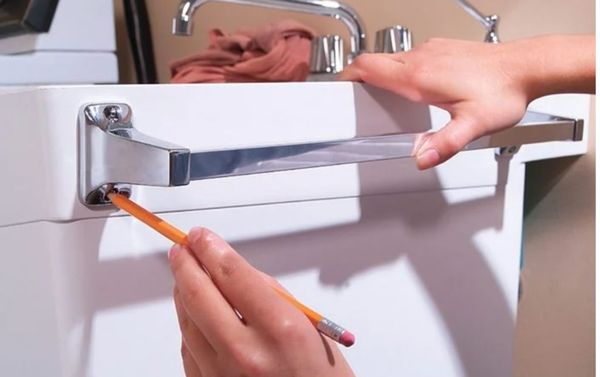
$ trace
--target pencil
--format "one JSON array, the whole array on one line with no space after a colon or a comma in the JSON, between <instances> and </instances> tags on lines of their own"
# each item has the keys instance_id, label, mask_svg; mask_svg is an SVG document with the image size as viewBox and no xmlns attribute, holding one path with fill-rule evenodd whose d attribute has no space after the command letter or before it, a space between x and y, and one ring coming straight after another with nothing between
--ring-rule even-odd
<instances>
[{"instance_id":1,"label":"pencil","mask_svg":"<svg viewBox=\"0 0 600 377\"><path fill-rule=\"evenodd\" d=\"M125 196L112 192L107 195L114 205L146 224L176 244L187 245L187 235L182 231L162 219L134 202ZM283 298L305 314L318 331L344 346L349 347L353 345L355 341L354 335L345 329L306 306L297 300L292 296L277 286L271 287Z\"/></svg>"}]
</instances>

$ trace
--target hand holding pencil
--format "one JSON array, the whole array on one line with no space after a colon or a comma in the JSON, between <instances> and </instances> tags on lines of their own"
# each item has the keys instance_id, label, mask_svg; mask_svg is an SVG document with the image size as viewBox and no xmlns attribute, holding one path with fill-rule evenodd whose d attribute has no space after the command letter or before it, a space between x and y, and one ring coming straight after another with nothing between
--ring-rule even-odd
<instances>
[{"instance_id":1,"label":"hand holding pencil","mask_svg":"<svg viewBox=\"0 0 600 377\"><path fill-rule=\"evenodd\" d=\"M111 194L111 198L116 205L127 211L173 240L178 240L168 254L175 281L174 299L182 334L182 357L187 377L226 376L311 376L345 377L354 375L334 342L315 331L322 317L296 300L248 263L227 243L211 231L201 228L194 229L187 235L120 195Z\"/></svg>"},{"instance_id":2,"label":"hand holding pencil","mask_svg":"<svg viewBox=\"0 0 600 377\"><path fill-rule=\"evenodd\" d=\"M193 229L188 236L188 246L175 245L171 250L169 258L176 282L175 299L183 340L183 357L187 376L311 376L353 376L352 372L334 342L320 336L305 315L280 297L279 293L272 289L272 283L260 272L251 266L223 240L207 229ZM200 267L200 263L205 266L206 272Z\"/></svg>"}]
</instances>

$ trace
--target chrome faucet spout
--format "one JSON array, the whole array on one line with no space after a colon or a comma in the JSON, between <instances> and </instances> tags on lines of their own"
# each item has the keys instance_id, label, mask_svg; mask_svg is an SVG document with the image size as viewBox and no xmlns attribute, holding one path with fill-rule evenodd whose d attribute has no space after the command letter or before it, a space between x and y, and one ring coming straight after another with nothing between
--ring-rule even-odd
<instances>
[{"instance_id":1,"label":"chrome faucet spout","mask_svg":"<svg viewBox=\"0 0 600 377\"><path fill-rule=\"evenodd\" d=\"M482 13L470 3L466 0L457 0L458 2L465 11L475 19L481 23L486 29L486 35L484 41L490 43L499 43L498 31L499 15L492 15L486 16Z\"/></svg>"},{"instance_id":2,"label":"chrome faucet spout","mask_svg":"<svg viewBox=\"0 0 600 377\"><path fill-rule=\"evenodd\" d=\"M194 12L201 6L209 2L221 2L244 5L250 5L276 9L294 11L332 17L344 23L350 33L351 39L351 55L349 60L366 50L366 37L364 24L355 10L349 6L338 1L326 0L182 0L179 5L177 12L173 20L173 27L172 32L176 35L191 35L193 22L192 19Z\"/></svg>"}]
</instances>

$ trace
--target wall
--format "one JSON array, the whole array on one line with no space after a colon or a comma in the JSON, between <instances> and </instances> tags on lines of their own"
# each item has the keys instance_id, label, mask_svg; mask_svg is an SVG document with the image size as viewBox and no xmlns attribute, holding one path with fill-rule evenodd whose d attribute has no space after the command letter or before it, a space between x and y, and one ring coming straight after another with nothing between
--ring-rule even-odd
<instances>
[{"instance_id":1,"label":"wall","mask_svg":"<svg viewBox=\"0 0 600 377\"><path fill-rule=\"evenodd\" d=\"M595 358L595 294L594 285L595 263L595 143L591 143L588 153L581 158L567 158L531 163L527 166L525 218L525 267L522 274L522 300L519 305L516 335L515 362L515 376L594 376ZM590 140L595 140L595 128L591 128Z\"/></svg>"},{"instance_id":2,"label":"wall","mask_svg":"<svg viewBox=\"0 0 600 377\"><path fill-rule=\"evenodd\" d=\"M523 296L519 306L515 344L514 376L594 376L594 271L595 219L594 214L595 138L591 136L590 151L586 156L570 159L560 159L529 164L527 185L525 231L525 267L523 273ZM195 34L191 37L175 37L170 34L171 19L178 1L147 1L150 14L156 59L160 81L169 82L169 62L205 48L207 44L206 35L209 28L220 27L227 31L256 26L280 18L293 17L323 33L337 33L347 38L347 32L335 20L302 14L296 14L245 6L216 3L206 4L195 17ZM450 0L401 1L395 0L346 0L360 13L366 24L371 46L375 31L386 26L401 24L412 29L415 44L435 36L479 40L484 36L483 28ZM569 2L558 0L509 0L492 2L479 0L472 2L485 13L497 13L501 15L500 36L505 41L538 34L561 33L595 33L594 0L577 0ZM128 83L135 81L122 21L121 1L116 1L118 42L122 83Z\"/></svg>"},{"instance_id":3,"label":"wall","mask_svg":"<svg viewBox=\"0 0 600 377\"><path fill-rule=\"evenodd\" d=\"M323 17L247 6L218 3L209 3L203 6L194 17L194 34L190 37L179 37L171 35L171 19L178 4L177 0L161 1L147 1L151 24L157 65L161 82L167 82L169 78L169 62L201 50L207 46L207 33L210 29L218 27L230 32L242 28L258 26L270 21L287 17L294 18L310 26L324 34L335 33L348 37L345 28L337 21ZM468 15L452 0L422 0L418 1L384 0L345 0L357 10L365 22L369 36L370 46L373 42L375 31L390 25L401 24L413 30L414 43L418 43L435 36L476 40L482 40L484 35L482 26ZM594 0L576 0L569 2L558 0L508 0L492 2L492 1L472 1L482 12L497 13L501 15L500 28L500 35L503 40L509 40L530 35L549 33L594 33ZM118 23L119 47L127 47L123 37L124 27ZM129 70L122 75L123 82L135 82ZM121 1L115 1L118 19L122 19Z\"/></svg>"}]
</instances>

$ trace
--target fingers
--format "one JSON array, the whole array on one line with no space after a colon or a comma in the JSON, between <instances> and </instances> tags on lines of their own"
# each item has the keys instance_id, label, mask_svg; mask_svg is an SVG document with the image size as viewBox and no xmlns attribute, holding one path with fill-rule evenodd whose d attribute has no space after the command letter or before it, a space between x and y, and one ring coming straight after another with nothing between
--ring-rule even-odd
<instances>
[{"instance_id":1,"label":"fingers","mask_svg":"<svg viewBox=\"0 0 600 377\"><path fill-rule=\"evenodd\" d=\"M182 340L182 346L181 351L184 370L186 377L202 377L202 374L185 343Z\"/></svg>"},{"instance_id":2,"label":"fingers","mask_svg":"<svg viewBox=\"0 0 600 377\"><path fill-rule=\"evenodd\" d=\"M196 228L189 233L188 238L190 246L199 262L205 267L217 287L227 299L240 313L247 324L265 328L269 328L273 323L290 316L297 314L296 310L283 300L274 290L262 273L255 269L249 264L228 244L218 236L209 230L202 228Z\"/></svg>"},{"instance_id":3,"label":"fingers","mask_svg":"<svg viewBox=\"0 0 600 377\"><path fill-rule=\"evenodd\" d=\"M484 132L478 128L476 123L465 118L458 117L453 119L443 128L436 132L425 134L417 142L421 144L416 146L416 150L415 155L417 166L420 170L428 169L442 163L463 149L469 143L482 135Z\"/></svg>"},{"instance_id":4,"label":"fingers","mask_svg":"<svg viewBox=\"0 0 600 377\"><path fill-rule=\"evenodd\" d=\"M234 376L328 375L347 376L353 375L336 347L329 347L330 343L325 342L303 313L281 298L272 287L277 285L275 281L253 268L224 241L208 230L199 228L188 233L188 247L172 247L169 257L176 281L174 300L183 337L182 352L187 377ZM238 310L248 325L243 325L230 306ZM232 315L235 326L230 325ZM229 332L232 327L235 331Z\"/></svg>"},{"instance_id":5,"label":"fingers","mask_svg":"<svg viewBox=\"0 0 600 377\"><path fill-rule=\"evenodd\" d=\"M338 80L345 81L361 81L410 97L413 93L407 87L408 70L405 62L402 58L402 53L398 54L363 54L357 57L351 65L344 69L338 77Z\"/></svg>"},{"instance_id":6,"label":"fingers","mask_svg":"<svg viewBox=\"0 0 600 377\"><path fill-rule=\"evenodd\" d=\"M169 259L178 291L177 300L185 310L187 316L182 319L190 318L191 322L217 352L240 339L239 334L244 327L236 314L221 293L198 263L187 247L174 245L169 254ZM192 331L193 326L187 326L188 331Z\"/></svg>"},{"instance_id":7,"label":"fingers","mask_svg":"<svg viewBox=\"0 0 600 377\"><path fill-rule=\"evenodd\" d=\"M257 270L260 275L267 281L267 283L279 289L288 294L290 294L290 293L284 286L280 284L278 280L271 276L261 271Z\"/></svg>"},{"instance_id":8,"label":"fingers","mask_svg":"<svg viewBox=\"0 0 600 377\"><path fill-rule=\"evenodd\" d=\"M179 290L175 287L174 294L174 301L183 340L182 351L182 355L185 365L185 352L189 352L188 356L192 357L196 364L205 368L210 368L214 362L216 357L216 353L212 346L208 342L200 330L196 327L191 319L190 319L181 302ZM186 371L186 375L189 376Z\"/></svg>"},{"instance_id":9,"label":"fingers","mask_svg":"<svg viewBox=\"0 0 600 377\"><path fill-rule=\"evenodd\" d=\"M425 133L420 133L416 136L413 144L413 148L411 154L411 156L415 157L418 151L419 151L425 140L427 140L430 135L430 133L424 132Z\"/></svg>"},{"instance_id":10,"label":"fingers","mask_svg":"<svg viewBox=\"0 0 600 377\"><path fill-rule=\"evenodd\" d=\"M408 53L399 53L397 54L364 54L359 56L354 63L345 69L339 77L340 80L362 81L394 92L414 101L423 101L423 84L417 81L415 67L419 60ZM459 151L468 143L480 135L475 127L464 118L455 117L448 125L438 132L419 135L414 144L413 154L416 158L417 166L421 170L433 167L445 161Z\"/></svg>"},{"instance_id":11,"label":"fingers","mask_svg":"<svg viewBox=\"0 0 600 377\"><path fill-rule=\"evenodd\" d=\"M363 81L362 76L364 73L361 68L357 63L356 65L356 59L352 64L346 67L342 72L337 75L337 81L350 81L361 82Z\"/></svg>"},{"instance_id":12,"label":"fingers","mask_svg":"<svg viewBox=\"0 0 600 377\"><path fill-rule=\"evenodd\" d=\"M339 80L346 81L363 81L377 86L381 86L378 84L388 84L398 76L398 69L402 64L391 59L387 56L383 54L363 54L355 58L355 59L351 65L344 69L338 77Z\"/></svg>"}]
</instances>

